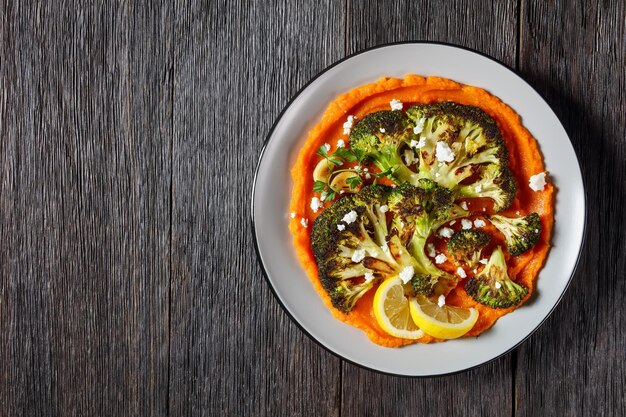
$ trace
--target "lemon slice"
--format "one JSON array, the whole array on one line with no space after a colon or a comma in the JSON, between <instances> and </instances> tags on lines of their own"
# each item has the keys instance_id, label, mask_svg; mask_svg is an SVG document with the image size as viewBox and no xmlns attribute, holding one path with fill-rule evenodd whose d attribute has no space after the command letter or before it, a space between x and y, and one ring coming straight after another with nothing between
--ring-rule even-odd
<instances>
[{"instance_id":1,"label":"lemon slice","mask_svg":"<svg viewBox=\"0 0 626 417\"><path fill-rule=\"evenodd\" d=\"M378 323L384 331L393 336L408 339L420 339L424 334L414 322L411 316L409 302L404 294L403 283L399 277L388 279L381 284L374 295L373 308L374 314Z\"/></svg>"},{"instance_id":2,"label":"lemon slice","mask_svg":"<svg viewBox=\"0 0 626 417\"><path fill-rule=\"evenodd\" d=\"M413 321L426 333L434 337L444 339L452 339L460 337L472 329L478 318L478 311L473 308L463 308L444 305L440 306L427 298L419 295L417 298L412 298L410 302L410 311Z\"/></svg>"}]
</instances>

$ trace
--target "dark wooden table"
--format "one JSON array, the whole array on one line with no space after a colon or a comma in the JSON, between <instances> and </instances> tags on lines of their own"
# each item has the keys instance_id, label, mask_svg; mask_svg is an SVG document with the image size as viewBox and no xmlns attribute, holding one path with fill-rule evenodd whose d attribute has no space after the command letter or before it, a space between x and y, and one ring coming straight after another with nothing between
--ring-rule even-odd
<instances>
[{"instance_id":1,"label":"dark wooden table","mask_svg":"<svg viewBox=\"0 0 626 417\"><path fill-rule=\"evenodd\" d=\"M461 416L626 416L626 233L626 69L626 10L623 1L582 2L529 0L502 1L482 0L383 2L347 0L279 3L274 1L133 2L97 2L2 1L0 5L0 416L262 415L365 416L370 415ZM381 375L341 361L307 338L280 308L264 279L253 249L249 203L255 163L270 126L290 97L320 70L348 54L386 42L415 39L453 42L489 54L516 69L550 103L568 131L581 162L587 190L588 207L587 238L579 268L566 295L546 324L518 349L490 364L468 372L440 378L410 379Z\"/></svg>"}]
</instances>

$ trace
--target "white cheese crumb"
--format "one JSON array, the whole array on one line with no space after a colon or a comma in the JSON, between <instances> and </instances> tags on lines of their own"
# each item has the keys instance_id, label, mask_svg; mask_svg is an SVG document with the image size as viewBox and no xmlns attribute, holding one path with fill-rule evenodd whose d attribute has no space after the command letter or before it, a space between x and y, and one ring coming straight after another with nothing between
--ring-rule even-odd
<instances>
[{"instance_id":1,"label":"white cheese crumb","mask_svg":"<svg viewBox=\"0 0 626 417\"><path fill-rule=\"evenodd\" d=\"M481 193L482 191L482 187L481 185L477 185L475 188L475 192L477 193Z\"/></svg>"},{"instance_id":2,"label":"white cheese crumb","mask_svg":"<svg viewBox=\"0 0 626 417\"><path fill-rule=\"evenodd\" d=\"M537 174L530 177L529 181L529 185L532 190L536 192L544 190L545 185L547 184L545 178L547 173L543 172L538 174Z\"/></svg>"},{"instance_id":3,"label":"white cheese crumb","mask_svg":"<svg viewBox=\"0 0 626 417\"><path fill-rule=\"evenodd\" d=\"M471 229L472 225L472 221L467 219L462 219L461 222L463 231L464 230L466 230Z\"/></svg>"},{"instance_id":4,"label":"white cheese crumb","mask_svg":"<svg viewBox=\"0 0 626 417\"><path fill-rule=\"evenodd\" d=\"M345 135L349 135L351 131L352 126L353 128L354 121L356 118L355 116L349 115L346 122L344 122L343 127L343 134Z\"/></svg>"},{"instance_id":5,"label":"white cheese crumb","mask_svg":"<svg viewBox=\"0 0 626 417\"><path fill-rule=\"evenodd\" d=\"M370 178L371 180L371 174L367 173L365 175L365 179L369 180Z\"/></svg>"},{"instance_id":6,"label":"white cheese crumb","mask_svg":"<svg viewBox=\"0 0 626 417\"><path fill-rule=\"evenodd\" d=\"M337 229L338 231L342 231L345 230L346 226L342 224L337 224Z\"/></svg>"},{"instance_id":7,"label":"white cheese crumb","mask_svg":"<svg viewBox=\"0 0 626 417\"><path fill-rule=\"evenodd\" d=\"M331 146L331 145L327 143L325 143L324 146L328 152L329 150L330 152Z\"/></svg>"},{"instance_id":8,"label":"white cheese crumb","mask_svg":"<svg viewBox=\"0 0 626 417\"><path fill-rule=\"evenodd\" d=\"M292 219L296 217L296 213L295 212L291 212L290 215L290 216Z\"/></svg>"},{"instance_id":9,"label":"white cheese crumb","mask_svg":"<svg viewBox=\"0 0 626 417\"><path fill-rule=\"evenodd\" d=\"M413 276L414 274L414 267L412 266L407 266L400 272L399 277L402 281L405 284L409 282Z\"/></svg>"},{"instance_id":10,"label":"white cheese crumb","mask_svg":"<svg viewBox=\"0 0 626 417\"><path fill-rule=\"evenodd\" d=\"M360 250L355 250L353 254L352 255L351 260L356 263L360 262L361 261L365 258L365 249L358 249Z\"/></svg>"},{"instance_id":11,"label":"white cheese crumb","mask_svg":"<svg viewBox=\"0 0 626 417\"><path fill-rule=\"evenodd\" d=\"M500 282L496 281L494 285L496 289L500 289L502 285L501 284Z\"/></svg>"},{"instance_id":12,"label":"white cheese crumb","mask_svg":"<svg viewBox=\"0 0 626 417\"><path fill-rule=\"evenodd\" d=\"M412 139L410 142L410 147L420 149L425 147L426 145L426 139L421 137L419 141Z\"/></svg>"},{"instance_id":13,"label":"white cheese crumb","mask_svg":"<svg viewBox=\"0 0 626 417\"><path fill-rule=\"evenodd\" d=\"M456 220L453 220L449 222L450 227L451 226L455 224L456 224Z\"/></svg>"},{"instance_id":14,"label":"white cheese crumb","mask_svg":"<svg viewBox=\"0 0 626 417\"><path fill-rule=\"evenodd\" d=\"M383 128L381 128L378 130L382 133L385 133L387 131Z\"/></svg>"},{"instance_id":15,"label":"white cheese crumb","mask_svg":"<svg viewBox=\"0 0 626 417\"><path fill-rule=\"evenodd\" d=\"M413 129L414 134L419 134L423 131L424 127L425 119L423 118L419 120L416 125ZM420 138L420 143L423 139L425 143L425 139L423 137L421 140Z\"/></svg>"},{"instance_id":16,"label":"white cheese crumb","mask_svg":"<svg viewBox=\"0 0 626 417\"><path fill-rule=\"evenodd\" d=\"M357 220L357 215L356 211L352 210L343 217L342 220L344 222L347 224L350 224Z\"/></svg>"},{"instance_id":17,"label":"white cheese crumb","mask_svg":"<svg viewBox=\"0 0 626 417\"><path fill-rule=\"evenodd\" d=\"M473 271L474 274L477 274L478 272L476 267Z\"/></svg>"},{"instance_id":18,"label":"white cheese crumb","mask_svg":"<svg viewBox=\"0 0 626 417\"><path fill-rule=\"evenodd\" d=\"M310 206L313 212L316 213L317 213L320 208L321 208L322 204L319 198L317 197L313 197L311 200Z\"/></svg>"},{"instance_id":19,"label":"white cheese crumb","mask_svg":"<svg viewBox=\"0 0 626 417\"><path fill-rule=\"evenodd\" d=\"M374 278L374 274L370 272L364 273L365 283L367 283L371 282Z\"/></svg>"},{"instance_id":20,"label":"white cheese crumb","mask_svg":"<svg viewBox=\"0 0 626 417\"><path fill-rule=\"evenodd\" d=\"M433 243L429 243L427 246L429 256L434 258L436 255L435 247Z\"/></svg>"},{"instance_id":21,"label":"white cheese crumb","mask_svg":"<svg viewBox=\"0 0 626 417\"><path fill-rule=\"evenodd\" d=\"M327 197L327 192L325 191L323 191L320 196L320 201L325 201Z\"/></svg>"},{"instance_id":22,"label":"white cheese crumb","mask_svg":"<svg viewBox=\"0 0 626 417\"><path fill-rule=\"evenodd\" d=\"M368 168L366 167L364 168L363 169L364 172L368 172Z\"/></svg>"},{"instance_id":23,"label":"white cheese crumb","mask_svg":"<svg viewBox=\"0 0 626 417\"><path fill-rule=\"evenodd\" d=\"M390 106L392 111L395 111L402 110L403 106L403 104L401 101L394 98L390 102Z\"/></svg>"},{"instance_id":24,"label":"white cheese crumb","mask_svg":"<svg viewBox=\"0 0 626 417\"><path fill-rule=\"evenodd\" d=\"M442 227L438 232L439 236L446 238L450 238L454 234L454 230L450 228L446 227Z\"/></svg>"},{"instance_id":25,"label":"white cheese crumb","mask_svg":"<svg viewBox=\"0 0 626 417\"><path fill-rule=\"evenodd\" d=\"M353 169L358 171L359 169L360 171L361 167L360 165L355 165L353 168Z\"/></svg>"},{"instance_id":26,"label":"white cheese crumb","mask_svg":"<svg viewBox=\"0 0 626 417\"><path fill-rule=\"evenodd\" d=\"M462 278L466 278L467 276L467 275L463 268L459 267L458 266L456 273L457 271L457 275Z\"/></svg>"},{"instance_id":27,"label":"white cheese crumb","mask_svg":"<svg viewBox=\"0 0 626 417\"><path fill-rule=\"evenodd\" d=\"M539 233L539 229L535 229L535 233Z\"/></svg>"},{"instance_id":28,"label":"white cheese crumb","mask_svg":"<svg viewBox=\"0 0 626 417\"><path fill-rule=\"evenodd\" d=\"M435 263L437 264L441 264L447 261L447 258L445 254L439 253L435 258Z\"/></svg>"},{"instance_id":29,"label":"white cheese crumb","mask_svg":"<svg viewBox=\"0 0 626 417\"><path fill-rule=\"evenodd\" d=\"M415 155L413 151L409 149L406 149L404 152L404 158L407 165L413 165L416 161Z\"/></svg>"},{"instance_id":30,"label":"white cheese crumb","mask_svg":"<svg viewBox=\"0 0 626 417\"><path fill-rule=\"evenodd\" d=\"M345 147L345 141L343 139L339 139L337 142L337 148L341 148Z\"/></svg>"},{"instance_id":31,"label":"white cheese crumb","mask_svg":"<svg viewBox=\"0 0 626 417\"><path fill-rule=\"evenodd\" d=\"M436 145L436 156L438 161L443 162L451 162L454 160L455 156L449 145L445 142L439 141Z\"/></svg>"},{"instance_id":32,"label":"white cheese crumb","mask_svg":"<svg viewBox=\"0 0 626 417\"><path fill-rule=\"evenodd\" d=\"M518 215L520 215L520 211L518 211L520 210L516 211L516 215L520 216Z\"/></svg>"},{"instance_id":33,"label":"white cheese crumb","mask_svg":"<svg viewBox=\"0 0 626 417\"><path fill-rule=\"evenodd\" d=\"M468 207L466 202L464 201L463 200L460 204L460 207L465 210L468 210Z\"/></svg>"},{"instance_id":34,"label":"white cheese crumb","mask_svg":"<svg viewBox=\"0 0 626 417\"><path fill-rule=\"evenodd\" d=\"M379 208L381 212L382 213L386 213L388 210L388 206L386 205L381 205Z\"/></svg>"},{"instance_id":35,"label":"white cheese crumb","mask_svg":"<svg viewBox=\"0 0 626 417\"><path fill-rule=\"evenodd\" d=\"M481 259L478 261L482 264L486 265L488 262L488 260L486 259Z\"/></svg>"},{"instance_id":36,"label":"white cheese crumb","mask_svg":"<svg viewBox=\"0 0 626 417\"><path fill-rule=\"evenodd\" d=\"M308 227L308 219L304 218L302 218L300 222L303 227L306 228Z\"/></svg>"},{"instance_id":37,"label":"white cheese crumb","mask_svg":"<svg viewBox=\"0 0 626 417\"><path fill-rule=\"evenodd\" d=\"M486 222L484 220L480 219L476 219L475 221L474 219L474 226L478 228L481 228L486 226Z\"/></svg>"},{"instance_id":38,"label":"white cheese crumb","mask_svg":"<svg viewBox=\"0 0 626 417\"><path fill-rule=\"evenodd\" d=\"M443 307L445 304L445 297L442 293L438 298L438 299L437 303L439 307Z\"/></svg>"},{"instance_id":39,"label":"white cheese crumb","mask_svg":"<svg viewBox=\"0 0 626 417\"><path fill-rule=\"evenodd\" d=\"M436 178L439 178L440 177L440 173L438 171L435 175Z\"/></svg>"},{"instance_id":40,"label":"white cheese crumb","mask_svg":"<svg viewBox=\"0 0 626 417\"><path fill-rule=\"evenodd\" d=\"M339 194L343 194L346 192L344 190L340 190L339 193Z\"/></svg>"}]
</instances>

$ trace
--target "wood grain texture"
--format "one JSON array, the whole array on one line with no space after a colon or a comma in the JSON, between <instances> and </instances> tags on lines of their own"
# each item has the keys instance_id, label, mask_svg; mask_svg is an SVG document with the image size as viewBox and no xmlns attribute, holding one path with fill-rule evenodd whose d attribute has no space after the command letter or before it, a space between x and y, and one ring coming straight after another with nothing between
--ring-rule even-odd
<instances>
[{"instance_id":1,"label":"wood grain texture","mask_svg":"<svg viewBox=\"0 0 626 417\"><path fill-rule=\"evenodd\" d=\"M353 51L383 43L404 40L430 40L452 42L471 47L500 59L511 66L515 66L517 41L517 2L473 1L453 1L442 7L441 2L380 2L348 1L348 51ZM514 356L508 355L489 365L465 373L438 378L412 379L385 376L344 363L343 372L342 416L411 415L440 416L450 415L485 416L499 416L511 414L513 407L513 366ZM488 401L476 401L480 398L488 398Z\"/></svg>"},{"instance_id":2,"label":"wood grain texture","mask_svg":"<svg viewBox=\"0 0 626 417\"><path fill-rule=\"evenodd\" d=\"M171 127L170 8L125 4L114 6L40 2L4 3L1 10L0 166L2 171L0 186L1 365L0 414L10 416L69 416L163 414L167 413L169 245Z\"/></svg>"},{"instance_id":3,"label":"wood grain texture","mask_svg":"<svg viewBox=\"0 0 626 417\"><path fill-rule=\"evenodd\" d=\"M175 25L174 144L173 148L172 317L170 408L172 416L221 415L330 415L339 415L340 361L309 340L286 316L271 293L256 259L249 223L249 200L256 160L272 123L292 95L320 70L342 56L344 44L342 3L308 1L289 4L281 2L217 2L177 2Z\"/></svg>"},{"instance_id":4,"label":"wood grain texture","mask_svg":"<svg viewBox=\"0 0 626 417\"><path fill-rule=\"evenodd\" d=\"M624 365L626 354L626 311L624 304L626 289L624 274L626 267L626 209L626 101L623 94L626 89L626 10L623 2L610 1L581 3L561 2L551 6L541 1L525 1L522 13L522 46L520 61L522 74L546 99L563 123L579 156L587 192L588 214L586 242L578 270L565 297L547 323L519 351L516 383L518 416L626 416L626 369Z\"/></svg>"}]
</instances>

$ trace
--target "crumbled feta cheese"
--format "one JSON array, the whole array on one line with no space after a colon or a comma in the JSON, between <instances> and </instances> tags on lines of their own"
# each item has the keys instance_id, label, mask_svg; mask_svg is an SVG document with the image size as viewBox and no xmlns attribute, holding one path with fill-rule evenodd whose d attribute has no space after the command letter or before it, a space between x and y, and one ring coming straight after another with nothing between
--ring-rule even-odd
<instances>
[{"instance_id":1,"label":"crumbled feta cheese","mask_svg":"<svg viewBox=\"0 0 626 417\"><path fill-rule=\"evenodd\" d=\"M295 212L291 212L290 215L290 216L292 219L296 217L296 213Z\"/></svg>"},{"instance_id":2,"label":"crumbled feta cheese","mask_svg":"<svg viewBox=\"0 0 626 417\"><path fill-rule=\"evenodd\" d=\"M429 256L434 258L436 255L435 247L433 243L429 243L427 246Z\"/></svg>"},{"instance_id":3,"label":"crumbled feta cheese","mask_svg":"<svg viewBox=\"0 0 626 417\"><path fill-rule=\"evenodd\" d=\"M359 170L361 169L361 166L359 165L355 165L353 169L358 171Z\"/></svg>"},{"instance_id":4,"label":"crumbled feta cheese","mask_svg":"<svg viewBox=\"0 0 626 417\"><path fill-rule=\"evenodd\" d=\"M481 193L482 191L482 187L479 183L479 185L476 185L475 188L475 192L477 193Z\"/></svg>"},{"instance_id":5,"label":"crumbled feta cheese","mask_svg":"<svg viewBox=\"0 0 626 417\"><path fill-rule=\"evenodd\" d=\"M468 207L466 202L464 201L463 200L460 204L460 207L465 210L468 210Z\"/></svg>"},{"instance_id":6,"label":"crumbled feta cheese","mask_svg":"<svg viewBox=\"0 0 626 417\"><path fill-rule=\"evenodd\" d=\"M439 178L440 177L440 173L438 171L435 175L436 178Z\"/></svg>"},{"instance_id":7,"label":"crumbled feta cheese","mask_svg":"<svg viewBox=\"0 0 626 417\"><path fill-rule=\"evenodd\" d=\"M535 229L535 233L539 233L539 229Z\"/></svg>"},{"instance_id":8,"label":"crumbled feta cheese","mask_svg":"<svg viewBox=\"0 0 626 417\"><path fill-rule=\"evenodd\" d=\"M439 236L446 238L450 238L454 234L454 230L450 228L446 227L442 227L438 232Z\"/></svg>"},{"instance_id":9,"label":"crumbled feta cheese","mask_svg":"<svg viewBox=\"0 0 626 417\"><path fill-rule=\"evenodd\" d=\"M406 149L404 152L404 158L407 166L408 165L412 165L417 161L415 157L415 155L413 151L409 149Z\"/></svg>"},{"instance_id":10,"label":"crumbled feta cheese","mask_svg":"<svg viewBox=\"0 0 626 417\"><path fill-rule=\"evenodd\" d=\"M463 268L459 267L458 267L456 272L458 276L462 278L466 278L467 276L467 275Z\"/></svg>"},{"instance_id":11,"label":"crumbled feta cheese","mask_svg":"<svg viewBox=\"0 0 626 417\"><path fill-rule=\"evenodd\" d=\"M313 197L311 200L310 206L313 212L315 213L319 212L318 211L322 206L322 204L319 198L317 197Z\"/></svg>"},{"instance_id":12,"label":"crumbled feta cheese","mask_svg":"<svg viewBox=\"0 0 626 417\"><path fill-rule=\"evenodd\" d=\"M466 230L471 229L472 225L472 221L467 219L461 219L462 229Z\"/></svg>"},{"instance_id":13,"label":"crumbled feta cheese","mask_svg":"<svg viewBox=\"0 0 626 417\"><path fill-rule=\"evenodd\" d=\"M386 213L388 210L388 206L386 205L381 205L379 208L381 212L382 213Z\"/></svg>"},{"instance_id":14,"label":"crumbled feta cheese","mask_svg":"<svg viewBox=\"0 0 626 417\"><path fill-rule=\"evenodd\" d=\"M496 281L494 285L496 289L500 289L502 285L501 284L500 282Z\"/></svg>"},{"instance_id":15,"label":"crumbled feta cheese","mask_svg":"<svg viewBox=\"0 0 626 417\"><path fill-rule=\"evenodd\" d=\"M544 190L544 188L547 183L545 179L547 173L543 172L538 174L537 174L530 177L529 181L529 185L532 190L536 192Z\"/></svg>"},{"instance_id":16,"label":"crumbled feta cheese","mask_svg":"<svg viewBox=\"0 0 626 417\"><path fill-rule=\"evenodd\" d=\"M331 146L331 145L327 143L325 143L324 146L328 152L329 150L330 152Z\"/></svg>"},{"instance_id":17,"label":"crumbled feta cheese","mask_svg":"<svg viewBox=\"0 0 626 417\"><path fill-rule=\"evenodd\" d=\"M365 177L367 180L371 179L371 174L367 173L365 173Z\"/></svg>"},{"instance_id":18,"label":"crumbled feta cheese","mask_svg":"<svg viewBox=\"0 0 626 417\"><path fill-rule=\"evenodd\" d=\"M345 141L343 139L339 139L337 142L337 148L341 148L345 147Z\"/></svg>"},{"instance_id":19,"label":"crumbled feta cheese","mask_svg":"<svg viewBox=\"0 0 626 417\"><path fill-rule=\"evenodd\" d=\"M420 149L426 146L426 139L421 137L419 141L412 139L410 142L410 147Z\"/></svg>"},{"instance_id":20,"label":"crumbled feta cheese","mask_svg":"<svg viewBox=\"0 0 626 417\"><path fill-rule=\"evenodd\" d=\"M476 267L473 271L474 274L477 274L478 270L477 272L477 268Z\"/></svg>"},{"instance_id":21,"label":"crumbled feta cheese","mask_svg":"<svg viewBox=\"0 0 626 417\"><path fill-rule=\"evenodd\" d=\"M481 228L486 226L486 222L484 220L480 219L476 219L475 221L474 219L474 226L477 228Z\"/></svg>"},{"instance_id":22,"label":"crumbled feta cheese","mask_svg":"<svg viewBox=\"0 0 626 417\"><path fill-rule=\"evenodd\" d=\"M423 131L424 127L425 119L423 118L421 118L413 129L414 134L419 134Z\"/></svg>"},{"instance_id":23,"label":"crumbled feta cheese","mask_svg":"<svg viewBox=\"0 0 626 417\"><path fill-rule=\"evenodd\" d=\"M486 259L481 259L478 261L482 264L486 265L488 262L488 260Z\"/></svg>"},{"instance_id":24,"label":"crumbled feta cheese","mask_svg":"<svg viewBox=\"0 0 626 417\"><path fill-rule=\"evenodd\" d=\"M444 306L446 304L445 301L445 295L441 294L438 298L438 299L437 303L440 308Z\"/></svg>"},{"instance_id":25,"label":"crumbled feta cheese","mask_svg":"<svg viewBox=\"0 0 626 417\"><path fill-rule=\"evenodd\" d=\"M455 159L455 155L449 145L445 142L439 141L436 145L436 156L438 161L443 162L451 162Z\"/></svg>"},{"instance_id":26,"label":"crumbled feta cheese","mask_svg":"<svg viewBox=\"0 0 626 417\"><path fill-rule=\"evenodd\" d=\"M451 226L455 224L456 224L456 220L453 220L449 222L450 227Z\"/></svg>"},{"instance_id":27,"label":"crumbled feta cheese","mask_svg":"<svg viewBox=\"0 0 626 417\"><path fill-rule=\"evenodd\" d=\"M337 229L338 231L342 231L345 230L346 226L342 224L337 224Z\"/></svg>"},{"instance_id":28,"label":"crumbled feta cheese","mask_svg":"<svg viewBox=\"0 0 626 417\"><path fill-rule=\"evenodd\" d=\"M381 128L378 130L382 133L385 133L387 131L383 128Z\"/></svg>"},{"instance_id":29,"label":"crumbled feta cheese","mask_svg":"<svg viewBox=\"0 0 626 417\"><path fill-rule=\"evenodd\" d=\"M374 278L374 274L370 272L364 273L365 283L367 283L371 282Z\"/></svg>"},{"instance_id":30,"label":"crumbled feta cheese","mask_svg":"<svg viewBox=\"0 0 626 417\"><path fill-rule=\"evenodd\" d=\"M357 249L359 250L355 250L351 257L351 260L356 263L361 262L365 257L365 253L366 253L365 249Z\"/></svg>"},{"instance_id":31,"label":"crumbled feta cheese","mask_svg":"<svg viewBox=\"0 0 626 417\"><path fill-rule=\"evenodd\" d=\"M345 190L341 190L340 189L339 194L344 194L345 192Z\"/></svg>"},{"instance_id":32,"label":"crumbled feta cheese","mask_svg":"<svg viewBox=\"0 0 626 417\"><path fill-rule=\"evenodd\" d=\"M352 210L343 217L342 220L344 222L347 224L350 224L357 220L357 215L356 211Z\"/></svg>"},{"instance_id":33,"label":"crumbled feta cheese","mask_svg":"<svg viewBox=\"0 0 626 417\"><path fill-rule=\"evenodd\" d=\"M308 227L308 219L304 218L302 218L300 222L303 227L306 228Z\"/></svg>"},{"instance_id":34,"label":"crumbled feta cheese","mask_svg":"<svg viewBox=\"0 0 626 417\"><path fill-rule=\"evenodd\" d=\"M320 196L320 201L325 201L327 197L327 192L325 191L323 191Z\"/></svg>"},{"instance_id":35,"label":"crumbled feta cheese","mask_svg":"<svg viewBox=\"0 0 626 417\"><path fill-rule=\"evenodd\" d=\"M516 211L516 215L520 216L518 215L520 215L520 211L518 211L520 210Z\"/></svg>"},{"instance_id":36,"label":"crumbled feta cheese","mask_svg":"<svg viewBox=\"0 0 626 417\"><path fill-rule=\"evenodd\" d=\"M435 263L437 264L441 264L447 261L447 258L445 254L439 253L435 258Z\"/></svg>"},{"instance_id":37,"label":"crumbled feta cheese","mask_svg":"<svg viewBox=\"0 0 626 417\"><path fill-rule=\"evenodd\" d=\"M402 281L405 284L409 282L413 276L414 274L414 267L412 266L407 266L400 272L399 277Z\"/></svg>"},{"instance_id":38,"label":"crumbled feta cheese","mask_svg":"<svg viewBox=\"0 0 626 417\"><path fill-rule=\"evenodd\" d=\"M390 102L390 106L392 111L395 111L402 110L403 106L403 104L401 101L394 98Z\"/></svg>"},{"instance_id":39,"label":"crumbled feta cheese","mask_svg":"<svg viewBox=\"0 0 626 417\"><path fill-rule=\"evenodd\" d=\"M364 168L363 169L364 172L368 172L368 168L366 167Z\"/></svg>"},{"instance_id":40,"label":"crumbled feta cheese","mask_svg":"<svg viewBox=\"0 0 626 417\"><path fill-rule=\"evenodd\" d=\"M355 116L349 115L346 122L344 122L343 127L343 134L345 135L349 135L351 131L352 126L353 128L354 121L356 118Z\"/></svg>"}]
</instances>

